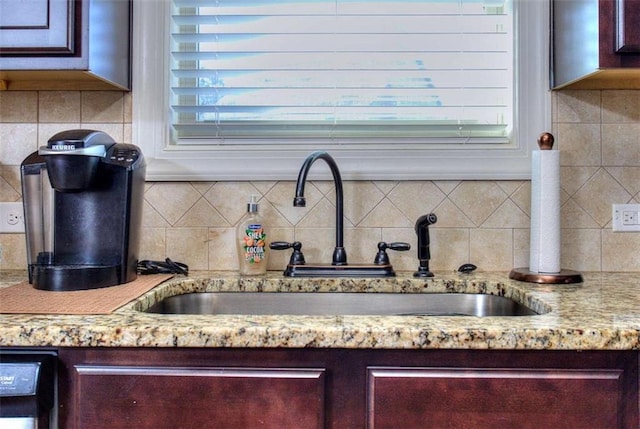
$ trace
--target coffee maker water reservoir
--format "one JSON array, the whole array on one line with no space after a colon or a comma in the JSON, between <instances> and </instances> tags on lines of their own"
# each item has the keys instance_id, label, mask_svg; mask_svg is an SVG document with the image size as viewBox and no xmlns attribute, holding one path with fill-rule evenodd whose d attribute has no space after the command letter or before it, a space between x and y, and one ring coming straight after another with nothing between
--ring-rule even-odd
<instances>
[{"instance_id":1,"label":"coffee maker water reservoir","mask_svg":"<svg viewBox=\"0 0 640 429\"><path fill-rule=\"evenodd\" d=\"M111 286L135 280L137 273L138 250L145 176L145 162L140 149L132 144L117 143L106 133L90 130L68 130L54 135L47 144L28 156L21 165L21 173L26 231L29 282L37 289L56 291L82 290Z\"/></svg>"}]
</instances>

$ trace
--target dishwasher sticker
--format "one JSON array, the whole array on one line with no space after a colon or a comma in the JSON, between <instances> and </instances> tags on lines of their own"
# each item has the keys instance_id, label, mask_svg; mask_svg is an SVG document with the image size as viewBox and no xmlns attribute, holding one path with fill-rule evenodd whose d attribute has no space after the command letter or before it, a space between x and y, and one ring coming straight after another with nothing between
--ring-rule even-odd
<instances>
[{"instance_id":1,"label":"dishwasher sticker","mask_svg":"<svg viewBox=\"0 0 640 429\"><path fill-rule=\"evenodd\" d=\"M33 364L12 364L4 363L0 365L0 396L25 396L35 394L35 381L37 377L38 366Z\"/></svg>"}]
</instances>

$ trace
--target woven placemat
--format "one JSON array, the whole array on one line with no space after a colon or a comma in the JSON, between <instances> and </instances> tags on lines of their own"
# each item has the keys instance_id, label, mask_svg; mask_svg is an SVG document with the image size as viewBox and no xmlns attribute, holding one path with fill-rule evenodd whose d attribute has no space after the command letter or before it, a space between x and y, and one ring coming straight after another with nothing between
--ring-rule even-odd
<instances>
[{"instance_id":1,"label":"woven placemat","mask_svg":"<svg viewBox=\"0 0 640 429\"><path fill-rule=\"evenodd\" d=\"M64 314L73 315L96 314L110 314L118 308L137 298L159 284L172 277L172 274L155 274L151 275L141 275L135 280L125 284L103 288L87 290L62 292L52 291L47 291L36 289L26 281L15 285L0 289L0 313L21 314Z\"/></svg>"}]
</instances>

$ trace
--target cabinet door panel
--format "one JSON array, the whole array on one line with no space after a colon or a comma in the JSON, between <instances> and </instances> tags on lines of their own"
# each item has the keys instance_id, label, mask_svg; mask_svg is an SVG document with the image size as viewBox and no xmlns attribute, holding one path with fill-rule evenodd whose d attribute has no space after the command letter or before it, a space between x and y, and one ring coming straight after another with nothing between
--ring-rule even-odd
<instances>
[{"instance_id":1,"label":"cabinet door panel","mask_svg":"<svg viewBox=\"0 0 640 429\"><path fill-rule=\"evenodd\" d=\"M384 428L493 428L530 428L552 427L575 428L597 427L608 428L622 427L623 399L622 370L556 370L479 369L433 368L369 368L368 373L368 427L377 429Z\"/></svg>"},{"instance_id":2,"label":"cabinet door panel","mask_svg":"<svg viewBox=\"0 0 640 429\"><path fill-rule=\"evenodd\" d=\"M616 0L616 17L615 21L616 27L616 51L619 53L640 53L640 0Z\"/></svg>"},{"instance_id":3,"label":"cabinet door panel","mask_svg":"<svg viewBox=\"0 0 640 429\"><path fill-rule=\"evenodd\" d=\"M74 9L75 4L73 0L30 0L26 1L0 0L0 51L3 55L24 54L36 55L49 54L74 54Z\"/></svg>"},{"instance_id":4,"label":"cabinet door panel","mask_svg":"<svg viewBox=\"0 0 640 429\"><path fill-rule=\"evenodd\" d=\"M78 386L75 399L77 412L76 417L76 427L84 429L101 428L172 429L181 427L268 428L322 428L324 424L324 370L320 369L184 368L150 367L93 366L75 366Z\"/></svg>"},{"instance_id":5,"label":"cabinet door panel","mask_svg":"<svg viewBox=\"0 0 640 429\"><path fill-rule=\"evenodd\" d=\"M599 26L598 30L599 56L599 62L598 67L604 69L615 68L640 68L640 26L637 21L640 17L640 0L598 0Z\"/></svg>"}]
</instances>

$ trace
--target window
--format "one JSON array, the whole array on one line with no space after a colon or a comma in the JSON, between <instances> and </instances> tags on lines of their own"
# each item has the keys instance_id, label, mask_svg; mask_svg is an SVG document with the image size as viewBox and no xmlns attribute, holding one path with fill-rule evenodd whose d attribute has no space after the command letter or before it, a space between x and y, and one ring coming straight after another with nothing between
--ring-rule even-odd
<instances>
[{"instance_id":1,"label":"window","mask_svg":"<svg viewBox=\"0 0 640 429\"><path fill-rule=\"evenodd\" d=\"M142 147L149 164L149 180L259 180L294 179L303 159L313 150L328 150L337 160L345 179L414 179L529 178L529 153L540 133L547 130L549 115L547 83L548 5L545 1L506 0L267 0L261 1L235 0L166 0L160 8L156 2L138 1L134 2L134 142Z\"/></svg>"}]
</instances>

